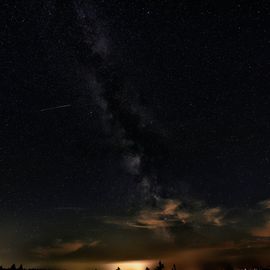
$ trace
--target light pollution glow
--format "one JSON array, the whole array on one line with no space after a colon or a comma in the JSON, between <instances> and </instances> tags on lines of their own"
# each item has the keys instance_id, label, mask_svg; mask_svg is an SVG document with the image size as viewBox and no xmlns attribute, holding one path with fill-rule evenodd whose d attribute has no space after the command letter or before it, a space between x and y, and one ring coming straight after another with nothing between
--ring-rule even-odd
<instances>
[{"instance_id":1,"label":"light pollution glow","mask_svg":"<svg viewBox=\"0 0 270 270\"><path fill-rule=\"evenodd\" d=\"M157 262L152 260L134 260L132 261L120 261L118 262L100 263L95 264L87 262L63 262L58 264L54 264L54 268L55 267L62 269L93 269L91 270L96 269L101 270L99 269L106 270L114 270L118 268L118 267L122 270L144 270L147 268L145 267L150 267L156 264L157 264Z\"/></svg>"},{"instance_id":2,"label":"light pollution glow","mask_svg":"<svg viewBox=\"0 0 270 270\"><path fill-rule=\"evenodd\" d=\"M105 265L105 268L109 270L110 269L117 269L118 266L120 269L129 270L144 270L147 268L145 267L150 267L153 263L153 261L149 261L145 260L142 261L140 260L136 261L127 261L121 262L109 263Z\"/></svg>"}]
</instances>

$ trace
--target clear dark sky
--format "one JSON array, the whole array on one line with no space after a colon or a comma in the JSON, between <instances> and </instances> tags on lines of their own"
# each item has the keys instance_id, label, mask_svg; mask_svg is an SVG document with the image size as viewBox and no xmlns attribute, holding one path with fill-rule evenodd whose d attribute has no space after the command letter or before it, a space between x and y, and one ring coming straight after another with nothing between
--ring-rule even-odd
<instances>
[{"instance_id":1,"label":"clear dark sky","mask_svg":"<svg viewBox=\"0 0 270 270\"><path fill-rule=\"evenodd\" d=\"M206 263L228 262L234 265L269 264L270 240L270 102L269 88L270 52L270 31L268 23L270 8L268 1L234 1L230 4L223 1L199 1L194 4L190 1L80 0L13 1L3 0L1 4L0 119L0 264L23 263L27 266L50 266L85 269L91 267L112 268L119 264L126 270L142 269L156 260L162 259L170 265L173 261L180 267L204 267Z\"/></svg>"}]
</instances>

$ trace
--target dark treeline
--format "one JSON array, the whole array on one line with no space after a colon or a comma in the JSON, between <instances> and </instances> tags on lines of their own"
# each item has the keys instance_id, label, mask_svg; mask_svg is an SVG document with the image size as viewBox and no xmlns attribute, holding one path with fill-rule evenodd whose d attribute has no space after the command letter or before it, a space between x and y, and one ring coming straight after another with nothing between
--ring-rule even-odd
<instances>
[{"instance_id":1,"label":"dark treeline","mask_svg":"<svg viewBox=\"0 0 270 270\"><path fill-rule=\"evenodd\" d=\"M0 270L56 270L58 269L40 268L24 268L22 264L17 268L15 264L11 265L9 268L5 268L1 266L0 265ZM163 270L165 268L164 264L160 261L155 269L152 270ZM172 268L172 270L176 270L176 268L175 263ZM151 270L147 266L145 270ZM122 270L119 267L115 270ZM99 270L97 269L96 269L94 270Z\"/></svg>"},{"instance_id":2,"label":"dark treeline","mask_svg":"<svg viewBox=\"0 0 270 270\"><path fill-rule=\"evenodd\" d=\"M235 269L231 264L222 262L224 263L214 263L206 264L202 265L201 269L204 270L233 270ZM56 270L58 269L40 268L25 268L21 265L17 268L15 264L14 264L9 267L10 268L5 268L1 266L0 265L0 270ZM251 267L237 267L237 269L242 270L270 270L270 267L253 266ZM145 270L163 270L165 269L165 265L160 261L159 261L158 265L155 267L151 269L148 267L147 266ZM176 266L174 263L171 269L172 270L176 270ZM116 270L123 270L118 267ZM99 269L95 269L93 270L97 270Z\"/></svg>"},{"instance_id":3,"label":"dark treeline","mask_svg":"<svg viewBox=\"0 0 270 270\"><path fill-rule=\"evenodd\" d=\"M5 267L0 266L0 270L56 270L56 269L40 268L24 268L23 265L21 265L18 267L17 268L15 264L14 264L12 265L8 268L3 268Z\"/></svg>"}]
</instances>

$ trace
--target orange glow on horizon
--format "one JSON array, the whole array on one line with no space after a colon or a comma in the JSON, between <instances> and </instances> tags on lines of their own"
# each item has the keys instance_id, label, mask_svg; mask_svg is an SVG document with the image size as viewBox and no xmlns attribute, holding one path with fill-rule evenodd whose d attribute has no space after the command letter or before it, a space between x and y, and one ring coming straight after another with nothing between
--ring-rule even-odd
<instances>
[{"instance_id":1,"label":"orange glow on horizon","mask_svg":"<svg viewBox=\"0 0 270 270\"><path fill-rule=\"evenodd\" d=\"M151 266L153 262L151 261L144 260L144 261L139 260L137 261L125 261L117 262L106 264L106 269L111 269L115 270L119 267L122 270L122 269L127 270L145 270L146 268Z\"/></svg>"}]
</instances>

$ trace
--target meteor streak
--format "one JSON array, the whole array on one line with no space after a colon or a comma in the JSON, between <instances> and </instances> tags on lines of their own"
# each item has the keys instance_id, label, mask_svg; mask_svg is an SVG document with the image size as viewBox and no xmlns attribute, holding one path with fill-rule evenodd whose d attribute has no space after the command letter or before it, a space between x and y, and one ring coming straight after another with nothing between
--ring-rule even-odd
<instances>
[{"instance_id":1,"label":"meteor streak","mask_svg":"<svg viewBox=\"0 0 270 270\"><path fill-rule=\"evenodd\" d=\"M64 108L71 107L71 104L66 104L64 105L58 106L45 108L40 110L40 112L49 111L53 110L58 109Z\"/></svg>"}]
</instances>

